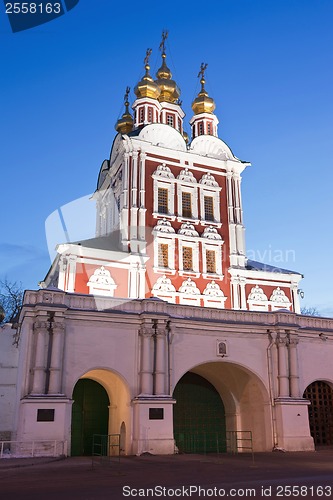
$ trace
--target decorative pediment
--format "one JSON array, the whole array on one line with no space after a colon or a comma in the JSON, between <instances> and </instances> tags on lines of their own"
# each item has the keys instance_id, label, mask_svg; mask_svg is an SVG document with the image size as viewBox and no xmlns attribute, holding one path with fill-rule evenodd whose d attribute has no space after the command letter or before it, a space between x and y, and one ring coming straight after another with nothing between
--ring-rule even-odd
<instances>
[{"instance_id":1,"label":"decorative pediment","mask_svg":"<svg viewBox=\"0 0 333 500\"><path fill-rule=\"evenodd\" d=\"M203 175L199 182L200 184L212 187L218 187L218 184L213 175L207 172L207 173Z\"/></svg>"},{"instance_id":2,"label":"decorative pediment","mask_svg":"<svg viewBox=\"0 0 333 500\"><path fill-rule=\"evenodd\" d=\"M174 176L169 167L164 163L160 165L159 165L153 174L153 176L157 176L162 178L173 179L174 179Z\"/></svg>"},{"instance_id":3,"label":"decorative pediment","mask_svg":"<svg viewBox=\"0 0 333 500\"><path fill-rule=\"evenodd\" d=\"M214 297L223 297L224 295L223 291L221 290L219 285L214 281L210 281L212 282L208 283L204 291L203 290L203 295Z\"/></svg>"},{"instance_id":4,"label":"decorative pediment","mask_svg":"<svg viewBox=\"0 0 333 500\"><path fill-rule=\"evenodd\" d=\"M178 180L185 182L195 183L197 182L192 172L186 167L187 168L183 169L177 177Z\"/></svg>"},{"instance_id":5,"label":"decorative pediment","mask_svg":"<svg viewBox=\"0 0 333 500\"><path fill-rule=\"evenodd\" d=\"M213 240L221 240L222 238L220 234L218 232L216 228L212 226L209 226L205 228L203 234L202 232L202 237L205 238Z\"/></svg>"},{"instance_id":6,"label":"decorative pediment","mask_svg":"<svg viewBox=\"0 0 333 500\"><path fill-rule=\"evenodd\" d=\"M89 294L109 295L113 296L114 291L117 286L114 281L109 271L102 266L94 271L93 275L91 275L87 284L89 288Z\"/></svg>"},{"instance_id":7,"label":"decorative pediment","mask_svg":"<svg viewBox=\"0 0 333 500\"><path fill-rule=\"evenodd\" d=\"M277 287L275 290L274 289L270 298L270 301L282 304L282 303L286 304L287 303L289 304L290 302L284 291L279 288L281 287Z\"/></svg>"},{"instance_id":8,"label":"decorative pediment","mask_svg":"<svg viewBox=\"0 0 333 500\"><path fill-rule=\"evenodd\" d=\"M154 227L153 231L156 231L164 233L175 233L175 231L170 222L164 218L157 221L157 225Z\"/></svg>"},{"instance_id":9,"label":"decorative pediment","mask_svg":"<svg viewBox=\"0 0 333 500\"><path fill-rule=\"evenodd\" d=\"M184 294L191 295L200 295L200 291L197 287L195 282L190 279L192 278L188 278L188 279L184 281L179 289L179 292Z\"/></svg>"},{"instance_id":10,"label":"decorative pediment","mask_svg":"<svg viewBox=\"0 0 333 500\"><path fill-rule=\"evenodd\" d=\"M186 236L199 236L198 232L195 230L194 225L193 225L189 223L183 223L181 226L181 227L178 232L178 234Z\"/></svg>"},{"instance_id":11,"label":"decorative pediment","mask_svg":"<svg viewBox=\"0 0 333 500\"><path fill-rule=\"evenodd\" d=\"M174 286L172 285L171 280L164 275L160 277L159 277L154 285L152 289L152 293L161 292L175 292L176 290Z\"/></svg>"},{"instance_id":12,"label":"decorative pediment","mask_svg":"<svg viewBox=\"0 0 333 500\"><path fill-rule=\"evenodd\" d=\"M268 300L266 295L264 293L263 289L256 285L256 286L252 288L250 293L248 296L248 300L250 301L261 302L265 302Z\"/></svg>"}]
</instances>

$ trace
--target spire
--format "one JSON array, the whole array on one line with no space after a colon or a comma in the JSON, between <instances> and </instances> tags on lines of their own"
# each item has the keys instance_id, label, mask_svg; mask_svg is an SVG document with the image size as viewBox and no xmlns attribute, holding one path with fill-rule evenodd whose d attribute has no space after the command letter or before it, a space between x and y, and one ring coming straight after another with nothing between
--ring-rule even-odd
<instances>
[{"instance_id":1,"label":"spire","mask_svg":"<svg viewBox=\"0 0 333 500\"><path fill-rule=\"evenodd\" d=\"M118 132L122 134L126 134L133 130L133 118L129 110L129 102L128 100L130 89L127 85L124 97L124 99L125 111L121 118L116 122L115 128Z\"/></svg>"},{"instance_id":2,"label":"spire","mask_svg":"<svg viewBox=\"0 0 333 500\"><path fill-rule=\"evenodd\" d=\"M201 89L198 95L195 99L192 104L192 108L195 114L196 115L202 113L208 113L213 114L216 106L214 100L209 96L205 88L206 79L205 81L205 72L207 68L208 64L202 63L201 64L200 70L198 74L198 79L201 75L200 84L201 82Z\"/></svg>"},{"instance_id":3,"label":"spire","mask_svg":"<svg viewBox=\"0 0 333 500\"><path fill-rule=\"evenodd\" d=\"M152 51L152 49L147 49L146 56L144 60L145 68L146 72L141 81L139 81L134 90L135 93L138 99L146 97L154 99L158 98L161 92L158 86L154 81L149 72L150 68L149 61Z\"/></svg>"},{"instance_id":4,"label":"spire","mask_svg":"<svg viewBox=\"0 0 333 500\"><path fill-rule=\"evenodd\" d=\"M161 91L159 98L159 102L165 102L176 103L180 95L180 90L174 80L172 80L172 74L166 63L166 58L165 43L168 36L168 31L164 30L162 33L162 39L159 48L161 52L162 60L162 64L156 74L157 79L156 82L159 87Z\"/></svg>"}]
</instances>

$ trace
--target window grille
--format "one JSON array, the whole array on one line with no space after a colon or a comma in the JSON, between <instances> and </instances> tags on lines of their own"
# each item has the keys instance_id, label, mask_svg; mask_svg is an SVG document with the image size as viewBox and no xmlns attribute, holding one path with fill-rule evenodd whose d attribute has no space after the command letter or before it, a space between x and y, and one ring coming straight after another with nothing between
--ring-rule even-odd
<instances>
[{"instance_id":1,"label":"window grille","mask_svg":"<svg viewBox=\"0 0 333 500\"><path fill-rule=\"evenodd\" d=\"M190 247L183 247L182 251L183 261L183 270L192 271L193 269L193 255L192 248Z\"/></svg>"},{"instance_id":2,"label":"window grille","mask_svg":"<svg viewBox=\"0 0 333 500\"><path fill-rule=\"evenodd\" d=\"M208 135L211 135L212 133L212 125L209 121L207 124L207 131Z\"/></svg>"},{"instance_id":3,"label":"window grille","mask_svg":"<svg viewBox=\"0 0 333 500\"><path fill-rule=\"evenodd\" d=\"M165 214L169 213L168 212L168 189L166 188L158 188L158 213Z\"/></svg>"},{"instance_id":4,"label":"window grille","mask_svg":"<svg viewBox=\"0 0 333 500\"><path fill-rule=\"evenodd\" d=\"M141 122L141 124L144 120L144 116L145 112L144 108L140 108L139 115L139 122Z\"/></svg>"},{"instance_id":5,"label":"window grille","mask_svg":"<svg viewBox=\"0 0 333 500\"><path fill-rule=\"evenodd\" d=\"M182 195L182 215L183 217L192 218L192 214L191 197L191 193L187 192L183 192Z\"/></svg>"},{"instance_id":6,"label":"window grille","mask_svg":"<svg viewBox=\"0 0 333 500\"><path fill-rule=\"evenodd\" d=\"M161 267L168 267L168 244L159 244L158 247L158 266Z\"/></svg>"},{"instance_id":7,"label":"window grille","mask_svg":"<svg viewBox=\"0 0 333 500\"><path fill-rule=\"evenodd\" d=\"M149 107L148 110L148 122L151 122L149 123L153 122L153 111L151 107Z\"/></svg>"},{"instance_id":8,"label":"window grille","mask_svg":"<svg viewBox=\"0 0 333 500\"><path fill-rule=\"evenodd\" d=\"M206 268L208 273L216 273L216 254L214 250L207 250L206 253Z\"/></svg>"},{"instance_id":9,"label":"window grille","mask_svg":"<svg viewBox=\"0 0 333 500\"><path fill-rule=\"evenodd\" d=\"M210 221L214 221L214 208L213 197L211 196L204 196L204 208L205 220Z\"/></svg>"},{"instance_id":10,"label":"window grille","mask_svg":"<svg viewBox=\"0 0 333 500\"><path fill-rule=\"evenodd\" d=\"M203 122L200 122L199 125L199 135L203 135L204 133L204 131Z\"/></svg>"},{"instance_id":11,"label":"window grille","mask_svg":"<svg viewBox=\"0 0 333 500\"><path fill-rule=\"evenodd\" d=\"M173 127L174 127L174 116L170 114L167 114L167 124Z\"/></svg>"}]
</instances>

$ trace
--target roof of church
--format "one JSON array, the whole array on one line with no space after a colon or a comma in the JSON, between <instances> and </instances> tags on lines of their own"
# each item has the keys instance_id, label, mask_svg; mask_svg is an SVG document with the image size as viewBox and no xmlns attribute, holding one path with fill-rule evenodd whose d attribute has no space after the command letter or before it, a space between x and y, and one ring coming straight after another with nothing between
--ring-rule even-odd
<instances>
[{"instance_id":1,"label":"roof of church","mask_svg":"<svg viewBox=\"0 0 333 500\"><path fill-rule=\"evenodd\" d=\"M120 240L121 236L119 231L115 231L107 235L88 239L74 242L72 244L80 245L84 247L97 249L104 250L123 251L121 247Z\"/></svg>"},{"instance_id":2,"label":"roof of church","mask_svg":"<svg viewBox=\"0 0 333 500\"><path fill-rule=\"evenodd\" d=\"M246 268L249 270L259 271L263 271L279 273L290 274L295 274L303 276L301 273L295 271L284 269L278 266L278 265L274 266L249 259L248 258Z\"/></svg>"}]
</instances>

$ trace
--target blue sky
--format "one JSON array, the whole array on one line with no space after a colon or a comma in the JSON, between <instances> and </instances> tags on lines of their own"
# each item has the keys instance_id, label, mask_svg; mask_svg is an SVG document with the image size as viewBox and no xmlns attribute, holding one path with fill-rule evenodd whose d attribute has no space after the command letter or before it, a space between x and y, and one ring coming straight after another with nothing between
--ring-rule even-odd
<instances>
[{"instance_id":1,"label":"blue sky","mask_svg":"<svg viewBox=\"0 0 333 500\"><path fill-rule=\"evenodd\" d=\"M304 273L305 277L301 285L306 294L301 305L317 307L324 315L333 315L332 226L333 156L331 152L333 129L332 83L333 79L333 2L329 0L221 0L215 1L144 4L130 1L123 3L106 0L80 0L79 4L64 16L39 27L13 34L1 3L0 15L1 71L1 137L0 156L2 193L1 198L0 276L21 281L26 288L35 288L45 275L50 263L45 231L45 220L57 209L94 191L100 166L104 158L108 157L115 133L114 125L122 110L123 95L127 84L133 88L143 73L143 60L147 46L154 48L150 64L155 72L161 60L158 51L162 28L169 29L168 63L182 91L183 107L189 121L192 114L190 105L199 88L197 76L201 61L208 62L207 89L216 102L216 113L220 121L219 135L231 148L236 156L252 163L243 176L242 191L249 256ZM82 237L87 229L86 218L76 204L69 210L81 221Z\"/></svg>"}]
</instances>

